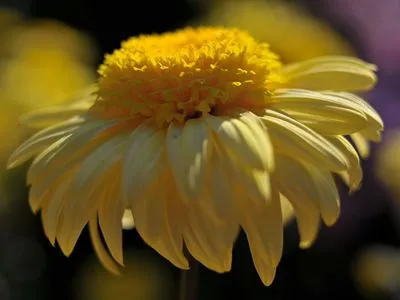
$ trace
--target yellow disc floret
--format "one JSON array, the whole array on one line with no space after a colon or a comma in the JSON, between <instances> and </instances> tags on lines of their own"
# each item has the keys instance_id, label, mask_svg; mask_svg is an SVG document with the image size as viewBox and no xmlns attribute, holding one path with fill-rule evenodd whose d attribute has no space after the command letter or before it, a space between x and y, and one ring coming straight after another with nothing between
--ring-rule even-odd
<instances>
[{"instance_id":1,"label":"yellow disc floret","mask_svg":"<svg viewBox=\"0 0 400 300\"><path fill-rule=\"evenodd\" d=\"M249 110L265 106L266 98L278 83L282 81L279 72L281 65L277 56L270 51L267 44L257 42L245 32L233 29L200 27L202 28L189 28L172 33L157 35L145 35L133 38L123 43L121 48L110 55L106 55L104 64L99 69L100 76L99 81L98 100L91 111L104 118L142 117L152 119L161 127L175 121L180 122L210 113L220 116L227 109L244 107Z\"/></svg>"}]
</instances>

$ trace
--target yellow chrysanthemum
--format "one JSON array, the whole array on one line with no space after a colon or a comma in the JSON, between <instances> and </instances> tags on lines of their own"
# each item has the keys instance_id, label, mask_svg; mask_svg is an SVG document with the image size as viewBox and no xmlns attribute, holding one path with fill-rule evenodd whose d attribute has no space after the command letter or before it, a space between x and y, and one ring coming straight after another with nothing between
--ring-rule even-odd
<instances>
[{"instance_id":1,"label":"yellow chrysanthemum","mask_svg":"<svg viewBox=\"0 0 400 300\"><path fill-rule=\"evenodd\" d=\"M301 247L309 247L316 237L321 215L326 225L333 225L339 214L339 198L332 173L340 174L353 191L359 186L362 175L358 154L344 136L365 131L378 136L384 125L377 113L359 97L347 92L369 90L375 83L374 66L354 58L342 57L323 57L284 66L266 43L259 43L246 33L236 29L202 27L185 29L160 35L144 35L130 39L111 55L107 55L100 69L98 85L93 94L75 105L40 112L24 117L23 122L32 126L55 123L38 133L19 147L10 158L8 167L14 167L36 155L27 177L30 190L30 205L35 212L41 210L45 233L53 245L57 241L66 256L71 253L83 228L88 222L94 246L101 260L111 269L116 269L101 242L98 224L113 259L123 265L121 221L125 209L131 209L137 231L148 244L176 266L185 269L189 267L183 252L184 245L192 256L209 268L218 272L230 271L232 247L241 226L247 235L255 267L265 285L271 284L282 253L283 234L281 199L287 199L294 207L301 237Z\"/></svg>"},{"instance_id":2,"label":"yellow chrysanthemum","mask_svg":"<svg viewBox=\"0 0 400 300\"><path fill-rule=\"evenodd\" d=\"M296 4L281 0L210 0L206 13L194 22L204 25L223 26L235 27L249 32L255 38L260 41L269 43L271 50L278 54L282 60L286 63L304 60L326 55L348 55L354 53L350 45L323 20L315 18L302 7Z\"/></svg>"}]
</instances>

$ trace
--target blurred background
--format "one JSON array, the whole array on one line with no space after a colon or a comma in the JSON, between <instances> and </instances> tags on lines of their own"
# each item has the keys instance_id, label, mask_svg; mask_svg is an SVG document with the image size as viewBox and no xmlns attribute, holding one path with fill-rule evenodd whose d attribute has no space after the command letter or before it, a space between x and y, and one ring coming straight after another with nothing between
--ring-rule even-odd
<instances>
[{"instance_id":1,"label":"blurred background","mask_svg":"<svg viewBox=\"0 0 400 300\"><path fill-rule=\"evenodd\" d=\"M381 144L372 146L369 159L363 163L365 171L363 189L351 196L342 188L342 213L338 223L331 228L322 227L315 245L306 251L298 248L298 236L295 221L286 226L284 255L273 284L267 288L263 286L254 269L245 238L240 236L235 246L232 272L222 276L200 267L200 299L291 299L400 299L400 0L164 0L135 1L113 0L0 0L0 274L0 300L66 299L71 300L106 300L123 299L166 300L178 298L179 271L145 245L134 230L124 231L124 242L126 266L124 277L115 277L104 270L97 260L86 231L82 236L70 258L64 257L59 249L52 247L43 234L39 215L33 215L27 201L28 191L25 184L26 165L10 171L5 171L6 158L19 142L33 133L18 125L18 116L34 109L67 102L82 89L95 82L97 65L102 61L103 55L119 47L121 41L137 34L169 31L187 25L219 25L234 26L247 30L259 40L270 43L273 50L279 54L284 62L291 62L328 54L342 54L358 56L379 66L379 83L375 90L365 96L381 115L385 122L386 130Z\"/></svg>"}]
</instances>

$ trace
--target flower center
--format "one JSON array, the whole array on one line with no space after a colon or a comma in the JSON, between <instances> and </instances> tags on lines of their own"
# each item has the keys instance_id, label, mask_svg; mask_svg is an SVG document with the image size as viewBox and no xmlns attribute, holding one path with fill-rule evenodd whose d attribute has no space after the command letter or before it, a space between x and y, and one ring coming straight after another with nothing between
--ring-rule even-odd
<instances>
[{"instance_id":1,"label":"flower center","mask_svg":"<svg viewBox=\"0 0 400 300\"><path fill-rule=\"evenodd\" d=\"M121 48L110 55L106 55L104 63L100 68L98 98L91 112L106 118L142 117L153 119L160 127L172 122L183 122L190 118L195 118L209 113L221 115L228 109L237 108L253 109L265 106L266 98L273 90L275 85L282 81L279 72L281 65L277 56L271 52L268 45L264 43L258 43L247 33L234 29L200 27L196 29L189 28L171 33L156 35L145 35L133 38L123 43Z\"/></svg>"}]
</instances>

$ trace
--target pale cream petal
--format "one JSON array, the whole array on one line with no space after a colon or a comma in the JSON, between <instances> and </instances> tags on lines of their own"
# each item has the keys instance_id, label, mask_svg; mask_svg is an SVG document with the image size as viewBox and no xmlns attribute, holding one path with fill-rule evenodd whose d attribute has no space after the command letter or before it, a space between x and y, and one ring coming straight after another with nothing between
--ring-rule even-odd
<instances>
[{"instance_id":1,"label":"pale cream petal","mask_svg":"<svg viewBox=\"0 0 400 300\"><path fill-rule=\"evenodd\" d=\"M90 143L96 136L116 124L114 121L102 121L98 122L94 122L86 123L72 134L66 137L60 139L61 141L56 142L35 158L27 174L27 180L28 184L33 184L38 182L45 187L49 185L53 179L57 178L59 174L61 174L71 167L71 166L80 161L94 148ZM104 142L100 140L97 144ZM45 183L43 179L49 180Z\"/></svg>"},{"instance_id":2,"label":"pale cream petal","mask_svg":"<svg viewBox=\"0 0 400 300\"><path fill-rule=\"evenodd\" d=\"M131 199L130 204L135 222L136 229L146 243L156 250L160 254L176 266L185 270L189 267L187 259L183 256L182 222L183 215L183 205L180 201L176 193L171 174L165 170L147 189L141 196L140 199Z\"/></svg>"},{"instance_id":3,"label":"pale cream petal","mask_svg":"<svg viewBox=\"0 0 400 300\"><path fill-rule=\"evenodd\" d=\"M350 163L350 168L343 173L348 174L344 178L347 185L348 183L351 193L359 189L362 180L363 174L358 154L354 148L349 141L345 138L341 136L333 136L329 137L326 137L326 139L338 148L346 157Z\"/></svg>"},{"instance_id":4,"label":"pale cream petal","mask_svg":"<svg viewBox=\"0 0 400 300\"><path fill-rule=\"evenodd\" d=\"M98 213L98 217L100 228L104 237L105 242L113 258L121 265L123 265L123 256L122 233L122 227L121 220L124 211L122 203L121 186L121 179L116 179L110 178L110 182L108 183L113 185L104 196L103 202L99 207ZM121 176L118 173L114 175L117 178Z\"/></svg>"},{"instance_id":5,"label":"pale cream petal","mask_svg":"<svg viewBox=\"0 0 400 300\"><path fill-rule=\"evenodd\" d=\"M127 140L127 148L123 164L123 171L122 186L124 199L132 201L141 197L141 195L163 171L166 164L165 143L166 139L165 132L156 128L154 128L145 123L137 127Z\"/></svg>"},{"instance_id":6,"label":"pale cream petal","mask_svg":"<svg viewBox=\"0 0 400 300\"><path fill-rule=\"evenodd\" d=\"M75 170L71 169L68 173L64 174L54 183L48 187L46 192L43 196L43 204L42 206L41 217L45 234L54 247L56 237L60 223L61 215L66 202L69 200L70 194L70 190L71 184Z\"/></svg>"},{"instance_id":7,"label":"pale cream petal","mask_svg":"<svg viewBox=\"0 0 400 300\"><path fill-rule=\"evenodd\" d=\"M186 199L195 200L200 196L204 189L205 183L205 175L207 171L208 160L211 154L212 148L212 144L210 143L211 133L203 119L190 119L180 129L180 125L171 125L167 136L169 163L180 191Z\"/></svg>"},{"instance_id":8,"label":"pale cream petal","mask_svg":"<svg viewBox=\"0 0 400 300\"><path fill-rule=\"evenodd\" d=\"M79 164L70 187L69 197L64 206L63 213L64 223L57 237L57 239L63 252L67 255L71 253L77 241L80 234L87 222L90 216L98 209L99 205L109 197L117 198L120 194L119 190L114 188L113 185L121 183L118 175L121 170L120 164L122 159L122 154L126 144L127 134L122 135L118 135L108 140L94 150ZM122 219L120 215L119 222ZM112 192L117 194L109 194Z\"/></svg>"},{"instance_id":9,"label":"pale cream petal","mask_svg":"<svg viewBox=\"0 0 400 300\"><path fill-rule=\"evenodd\" d=\"M96 254L100 261L106 269L115 275L120 275L120 271L118 266L117 264L112 258L109 253L105 248L102 242L99 231L98 226L97 215L93 215L95 216L91 218L89 222L89 231L93 246Z\"/></svg>"},{"instance_id":10,"label":"pale cream petal","mask_svg":"<svg viewBox=\"0 0 400 300\"><path fill-rule=\"evenodd\" d=\"M224 223L217 223L204 212L201 207L194 202L188 210L183 234L186 246L192 256L206 267L219 273L228 272L231 267L233 245L238 234L239 230L239 225L232 220L230 220Z\"/></svg>"},{"instance_id":11,"label":"pale cream petal","mask_svg":"<svg viewBox=\"0 0 400 300\"><path fill-rule=\"evenodd\" d=\"M349 163L344 155L323 137L314 131L283 113L271 109L267 109L262 119L269 130L269 135L277 153L285 154L289 156L294 156L299 159L309 162L321 168L339 172L346 170L349 165Z\"/></svg>"},{"instance_id":12,"label":"pale cream petal","mask_svg":"<svg viewBox=\"0 0 400 300\"><path fill-rule=\"evenodd\" d=\"M259 170L269 170L273 169L273 160L272 149L268 135L261 122L257 119L244 115L243 116L230 118L226 117L216 117L209 115L206 119L210 127L221 142L229 155L235 160L239 161L249 167L258 169Z\"/></svg>"},{"instance_id":13,"label":"pale cream petal","mask_svg":"<svg viewBox=\"0 0 400 300\"><path fill-rule=\"evenodd\" d=\"M206 189L203 193L203 198L199 201L199 205L217 220L223 221L231 218L233 211L233 205L234 191L233 187L235 183L235 171L231 162L217 141L214 141L213 149L214 149L211 157L209 161L209 167L206 179Z\"/></svg>"},{"instance_id":14,"label":"pale cream petal","mask_svg":"<svg viewBox=\"0 0 400 300\"><path fill-rule=\"evenodd\" d=\"M381 131L383 130L384 126L383 122L381 118L374 108L367 102L363 99L355 94L343 92L323 92L324 96L325 95L333 96L339 98L344 102L350 103L353 105L357 105L359 110L363 112L366 116L368 121L368 127L370 130Z\"/></svg>"},{"instance_id":15,"label":"pale cream petal","mask_svg":"<svg viewBox=\"0 0 400 300\"><path fill-rule=\"evenodd\" d=\"M98 210L99 204L103 202L110 188L110 176L106 176L109 174L98 174L97 176L93 176L90 180L86 182L84 186L77 187L75 182L73 182L67 195L68 199L65 201L62 213L62 218L63 222L59 226L56 238L59 245L63 253L67 256L71 254L81 233L88 221L91 215L95 214Z\"/></svg>"},{"instance_id":16,"label":"pale cream petal","mask_svg":"<svg viewBox=\"0 0 400 300\"><path fill-rule=\"evenodd\" d=\"M247 190L241 190L236 197L237 204L240 223L244 230L249 241L250 247L254 253L259 253L262 258L269 261L270 265L275 268L278 264L281 258L283 246L283 224L281 208L281 203L278 191L275 189L272 190L272 199L267 203L260 205L255 205L253 201L247 196Z\"/></svg>"},{"instance_id":17,"label":"pale cream petal","mask_svg":"<svg viewBox=\"0 0 400 300\"><path fill-rule=\"evenodd\" d=\"M17 148L10 156L7 163L7 168L12 168L17 166L25 162L41 151L55 142L59 139L68 136L78 130L79 130L79 125L85 120L81 119L75 119L74 121L70 121L58 124L40 131L28 139Z\"/></svg>"},{"instance_id":18,"label":"pale cream petal","mask_svg":"<svg viewBox=\"0 0 400 300\"><path fill-rule=\"evenodd\" d=\"M312 59L287 65L282 68L282 73L288 80L284 86L288 88L300 88L314 90L354 91L363 91L372 89L376 82L376 66L364 62L356 58L344 57L336 57L332 56Z\"/></svg>"},{"instance_id":19,"label":"pale cream petal","mask_svg":"<svg viewBox=\"0 0 400 300\"><path fill-rule=\"evenodd\" d=\"M280 155L276 157L277 164L277 168L275 176L282 198L286 198L290 202L294 208L295 213L300 236L300 247L305 248L311 246L317 236L320 225L319 201L321 201L318 190L308 171L302 165L291 158Z\"/></svg>"},{"instance_id":20,"label":"pale cream petal","mask_svg":"<svg viewBox=\"0 0 400 300\"><path fill-rule=\"evenodd\" d=\"M360 133L353 133L355 134L351 134L350 137L354 144L358 152L362 158L368 158L370 154L370 146L366 138Z\"/></svg>"},{"instance_id":21,"label":"pale cream petal","mask_svg":"<svg viewBox=\"0 0 400 300\"><path fill-rule=\"evenodd\" d=\"M331 94L298 89L280 89L271 97L272 107L285 112L292 117L303 123L304 121L311 125L316 131L326 134L348 134L362 130L368 126L367 112L358 104L347 100L334 93ZM332 128L328 125L337 126ZM319 129L320 122L322 126Z\"/></svg>"},{"instance_id":22,"label":"pale cream petal","mask_svg":"<svg viewBox=\"0 0 400 300\"><path fill-rule=\"evenodd\" d=\"M337 220L340 214L340 199L336 184L334 179L332 175L328 172L320 170L313 166L309 165L307 167L308 171L312 177L319 192L319 208L321 212L322 219L327 226L332 226Z\"/></svg>"}]
</instances>

